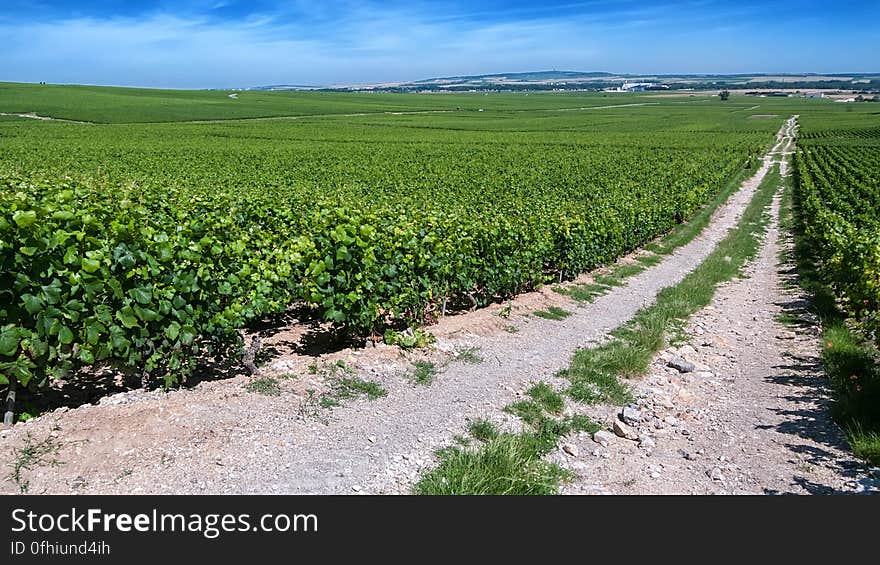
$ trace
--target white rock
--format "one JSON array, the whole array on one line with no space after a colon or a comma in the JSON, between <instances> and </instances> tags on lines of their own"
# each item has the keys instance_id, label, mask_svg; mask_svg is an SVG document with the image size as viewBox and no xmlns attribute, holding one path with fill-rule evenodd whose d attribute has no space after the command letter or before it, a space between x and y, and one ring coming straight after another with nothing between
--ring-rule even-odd
<instances>
[{"instance_id":1,"label":"white rock","mask_svg":"<svg viewBox=\"0 0 880 565\"><path fill-rule=\"evenodd\" d=\"M579 457L579 450L576 445L567 443L562 445L562 449L564 452L573 457Z\"/></svg>"},{"instance_id":2,"label":"white rock","mask_svg":"<svg viewBox=\"0 0 880 565\"><path fill-rule=\"evenodd\" d=\"M639 438L639 447L646 450L652 450L656 447L656 443L652 437L648 435L641 435Z\"/></svg>"},{"instance_id":3,"label":"white rock","mask_svg":"<svg viewBox=\"0 0 880 565\"><path fill-rule=\"evenodd\" d=\"M642 415L641 411L631 406L627 406L622 410L621 414L621 418L626 424L631 425L635 425L642 420Z\"/></svg>"},{"instance_id":4,"label":"white rock","mask_svg":"<svg viewBox=\"0 0 880 565\"><path fill-rule=\"evenodd\" d=\"M592 438L594 442L606 447L612 442L615 436L610 432L606 430L601 430L594 433Z\"/></svg>"}]
</instances>

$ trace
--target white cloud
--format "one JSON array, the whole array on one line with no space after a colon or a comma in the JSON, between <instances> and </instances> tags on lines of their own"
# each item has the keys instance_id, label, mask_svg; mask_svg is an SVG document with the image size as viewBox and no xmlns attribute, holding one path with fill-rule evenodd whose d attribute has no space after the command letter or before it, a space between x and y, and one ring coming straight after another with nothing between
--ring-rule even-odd
<instances>
[{"instance_id":1,"label":"white cloud","mask_svg":"<svg viewBox=\"0 0 880 565\"><path fill-rule=\"evenodd\" d=\"M586 41L571 24L553 22L472 26L449 23L430 23L409 15L386 15L353 11L350 16L336 23L332 34L279 23L271 16L255 17L236 23L216 23L205 18L156 15L147 18L79 19L0 27L5 44L0 80L12 80L186 87L233 86L279 83L316 84L416 79L439 73L475 72L509 66L516 60L518 68L565 66L585 64Z\"/></svg>"}]
</instances>

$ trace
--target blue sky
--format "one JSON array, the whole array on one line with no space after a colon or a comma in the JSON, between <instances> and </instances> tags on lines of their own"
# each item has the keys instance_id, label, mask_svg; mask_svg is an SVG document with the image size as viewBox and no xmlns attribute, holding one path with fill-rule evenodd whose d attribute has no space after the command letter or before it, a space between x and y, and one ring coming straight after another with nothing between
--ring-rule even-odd
<instances>
[{"instance_id":1,"label":"blue sky","mask_svg":"<svg viewBox=\"0 0 880 565\"><path fill-rule=\"evenodd\" d=\"M412 80L440 76L554 69L640 73L851 72L880 72L880 1L760 1L746 0L529 2L523 1L425 1L189 0L133 1L85 0L1 0L0 5L0 80L189 88L250 86L272 84L336 84Z\"/></svg>"}]
</instances>

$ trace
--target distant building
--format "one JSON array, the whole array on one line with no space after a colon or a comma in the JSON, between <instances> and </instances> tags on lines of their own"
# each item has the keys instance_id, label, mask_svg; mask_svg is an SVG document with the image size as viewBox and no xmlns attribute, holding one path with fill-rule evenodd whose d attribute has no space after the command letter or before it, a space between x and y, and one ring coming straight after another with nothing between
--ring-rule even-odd
<instances>
[{"instance_id":1,"label":"distant building","mask_svg":"<svg viewBox=\"0 0 880 565\"><path fill-rule=\"evenodd\" d=\"M657 83L645 82L636 82L630 83L629 81L625 81L621 86L604 89L607 92L633 92L651 90L667 90L671 87L667 85Z\"/></svg>"}]
</instances>

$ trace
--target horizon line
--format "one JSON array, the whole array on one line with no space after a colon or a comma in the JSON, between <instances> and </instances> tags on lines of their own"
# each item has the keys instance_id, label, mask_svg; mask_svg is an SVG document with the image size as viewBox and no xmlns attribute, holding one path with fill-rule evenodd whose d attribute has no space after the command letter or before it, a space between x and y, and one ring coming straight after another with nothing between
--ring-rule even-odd
<instances>
[{"instance_id":1,"label":"horizon line","mask_svg":"<svg viewBox=\"0 0 880 565\"><path fill-rule=\"evenodd\" d=\"M320 89L345 88L385 84L404 85L415 85L436 80L444 80L483 77L492 77L522 74L549 73L572 73L591 74L600 73L615 77L631 78L636 77L743 77L761 77L784 76L790 77L805 76L821 76L840 77L852 75L863 76L875 75L880 77L880 72L852 71L833 71L829 72L813 71L798 72L788 71L751 73L747 72L726 73L704 72L671 73L661 72L637 73L624 72L620 73L605 71L585 71L561 69L534 70L451 75L407 80L389 80L370 82L354 82L319 84L298 84L288 83L260 84L245 86L208 86L197 88L191 88L164 86L147 86L123 84L36 81L0 80L0 83L61 86L83 86L94 87L189 91L212 90L245 90L274 87L286 87Z\"/></svg>"}]
</instances>

